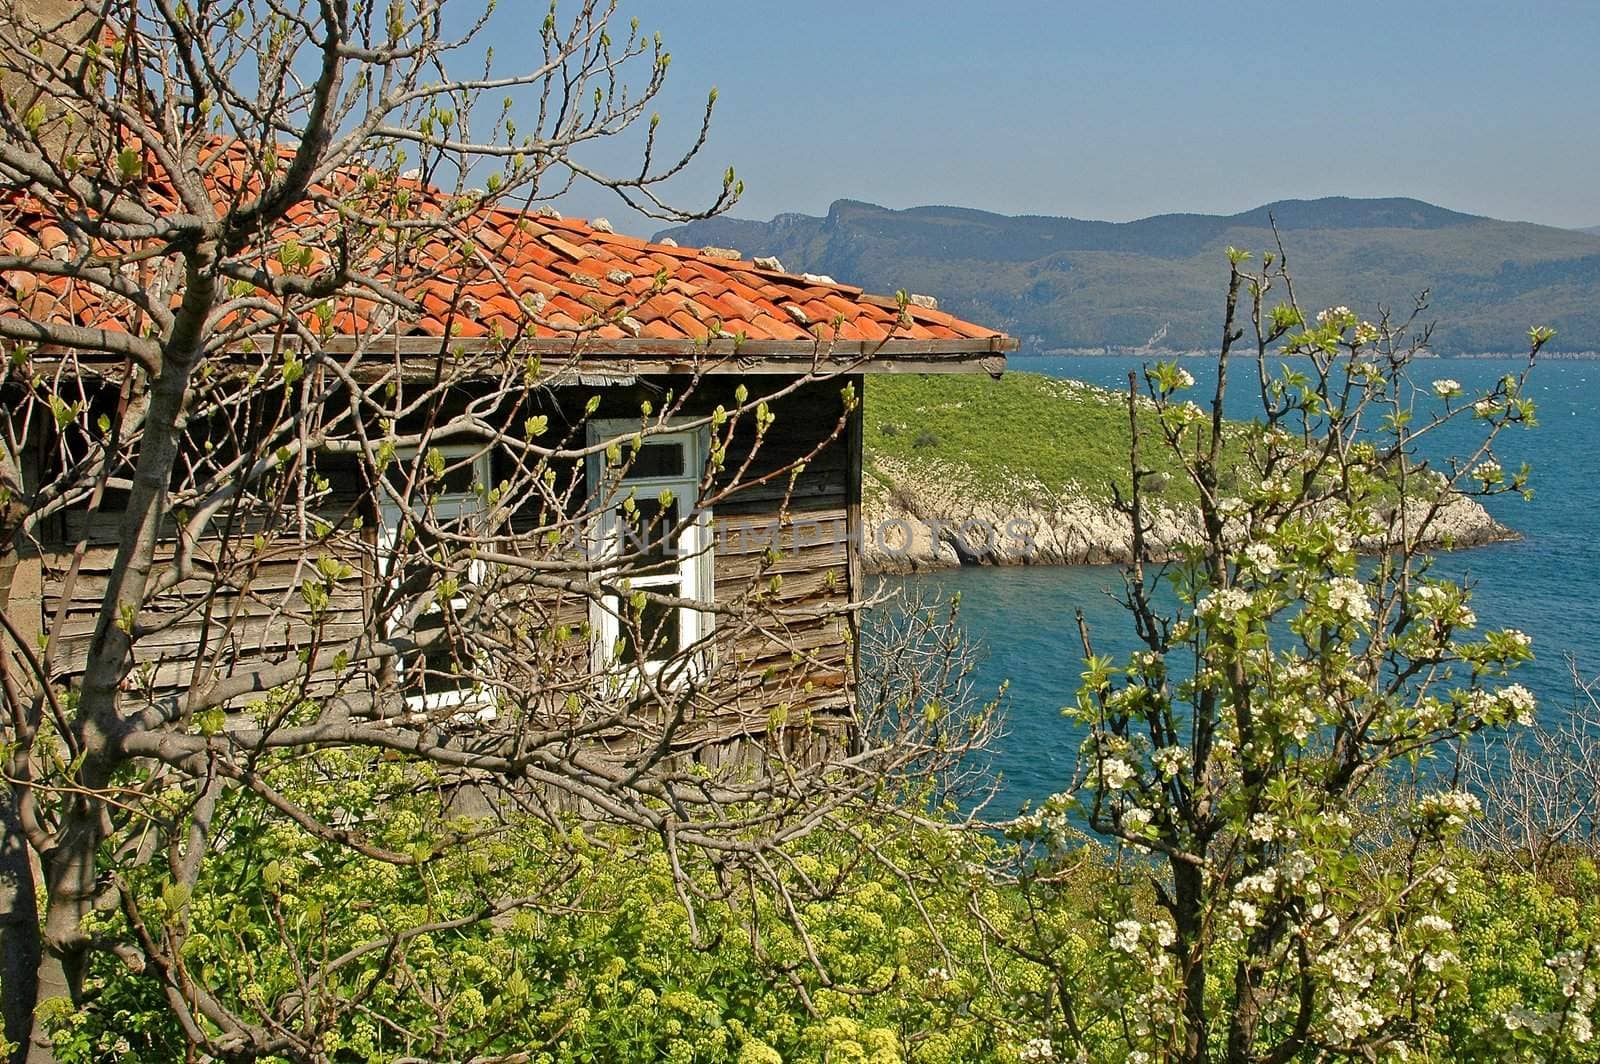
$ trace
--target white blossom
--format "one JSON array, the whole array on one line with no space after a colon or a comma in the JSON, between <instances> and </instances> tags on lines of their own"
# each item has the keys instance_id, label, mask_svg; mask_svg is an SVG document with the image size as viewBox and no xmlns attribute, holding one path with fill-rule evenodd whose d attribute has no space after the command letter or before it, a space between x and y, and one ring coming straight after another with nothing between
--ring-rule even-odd
<instances>
[{"instance_id":1,"label":"white blossom","mask_svg":"<svg viewBox=\"0 0 1600 1064\"><path fill-rule=\"evenodd\" d=\"M1426 796L1418 803L1417 812L1424 820L1437 821L1451 828L1463 826L1467 819L1477 815L1481 810L1481 804L1476 796L1468 792L1457 790L1435 792Z\"/></svg>"},{"instance_id":2,"label":"white blossom","mask_svg":"<svg viewBox=\"0 0 1600 1064\"><path fill-rule=\"evenodd\" d=\"M1284 880L1291 884L1300 884L1315 868L1315 860L1304 851L1296 849L1286 854L1280 863L1279 870Z\"/></svg>"},{"instance_id":3,"label":"white blossom","mask_svg":"<svg viewBox=\"0 0 1600 1064\"><path fill-rule=\"evenodd\" d=\"M1537 1035L1546 1034L1555 1029L1559 1023L1559 1017L1553 1014L1531 1010L1519 1005L1505 1010L1500 1017L1507 1030L1514 1031L1521 1029Z\"/></svg>"},{"instance_id":4,"label":"white blossom","mask_svg":"<svg viewBox=\"0 0 1600 1064\"><path fill-rule=\"evenodd\" d=\"M1249 607L1252 598L1249 593L1237 588L1224 588L1215 590L1206 595L1196 604L1195 611L1197 615L1215 618L1220 621L1229 621L1241 611Z\"/></svg>"},{"instance_id":5,"label":"white blossom","mask_svg":"<svg viewBox=\"0 0 1600 1064\"><path fill-rule=\"evenodd\" d=\"M1343 1040L1348 1042L1358 1038L1369 1029L1380 1022L1381 1016L1373 1005L1357 998L1341 998L1328 1011L1328 1019Z\"/></svg>"},{"instance_id":6,"label":"white blossom","mask_svg":"<svg viewBox=\"0 0 1600 1064\"><path fill-rule=\"evenodd\" d=\"M1467 606L1465 599L1453 596L1445 587L1436 585L1424 585L1412 590L1409 603L1417 615L1425 618L1434 619L1460 627L1473 627L1477 620L1475 613Z\"/></svg>"},{"instance_id":7,"label":"white blossom","mask_svg":"<svg viewBox=\"0 0 1600 1064\"><path fill-rule=\"evenodd\" d=\"M1268 543L1256 542L1248 545L1243 552L1246 563L1250 568L1263 575L1269 574L1276 570L1279 564L1279 560L1276 550Z\"/></svg>"},{"instance_id":8,"label":"white blossom","mask_svg":"<svg viewBox=\"0 0 1600 1064\"><path fill-rule=\"evenodd\" d=\"M1445 378L1436 380L1432 384L1432 389L1439 397L1450 397L1461 393L1462 387L1459 382L1453 379Z\"/></svg>"},{"instance_id":9,"label":"white blossom","mask_svg":"<svg viewBox=\"0 0 1600 1064\"><path fill-rule=\"evenodd\" d=\"M1330 937L1338 935L1341 924L1339 917L1323 903L1317 902L1310 911L1308 922L1310 926L1319 927Z\"/></svg>"},{"instance_id":10,"label":"white blossom","mask_svg":"<svg viewBox=\"0 0 1600 1064\"><path fill-rule=\"evenodd\" d=\"M1022 1062L1041 1062L1052 1061L1056 1059L1052 1043L1049 1038L1040 1037L1031 1039L1022 1047L1018 1054L1018 1060Z\"/></svg>"},{"instance_id":11,"label":"white blossom","mask_svg":"<svg viewBox=\"0 0 1600 1064\"><path fill-rule=\"evenodd\" d=\"M1110 790L1121 790L1135 775L1135 769L1125 761L1116 757L1108 757L1101 763L1101 779L1103 786Z\"/></svg>"},{"instance_id":12,"label":"white blossom","mask_svg":"<svg viewBox=\"0 0 1600 1064\"><path fill-rule=\"evenodd\" d=\"M1413 589L1410 596L1412 608L1418 615L1426 617L1438 617L1448 602L1448 595L1440 586L1424 584Z\"/></svg>"},{"instance_id":13,"label":"white blossom","mask_svg":"<svg viewBox=\"0 0 1600 1064\"><path fill-rule=\"evenodd\" d=\"M1279 719L1282 727L1292 735L1297 742L1305 743L1318 723L1317 709L1312 703L1291 694L1273 701L1269 707ZM1330 696L1327 700L1332 707L1332 701Z\"/></svg>"},{"instance_id":14,"label":"white blossom","mask_svg":"<svg viewBox=\"0 0 1600 1064\"><path fill-rule=\"evenodd\" d=\"M1287 472L1264 478L1261 483L1262 490L1266 493L1272 495L1290 495L1293 490L1293 481Z\"/></svg>"},{"instance_id":15,"label":"white blossom","mask_svg":"<svg viewBox=\"0 0 1600 1064\"><path fill-rule=\"evenodd\" d=\"M1164 667L1164 659L1162 654L1152 651L1141 651L1133 653L1131 660L1136 669L1143 673L1154 673Z\"/></svg>"},{"instance_id":16,"label":"white blossom","mask_svg":"<svg viewBox=\"0 0 1600 1064\"><path fill-rule=\"evenodd\" d=\"M1152 755L1151 759L1157 770L1164 779L1171 779L1177 776L1184 768L1188 761L1187 751L1177 746L1167 746L1158 750Z\"/></svg>"},{"instance_id":17,"label":"white blossom","mask_svg":"<svg viewBox=\"0 0 1600 1064\"><path fill-rule=\"evenodd\" d=\"M1269 867L1261 872L1242 878L1238 884L1237 889L1240 893L1264 897L1270 897L1276 891L1278 883L1278 874L1275 868Z\"/></svg>"},{"instance_id":18,"label":"white blossom","mask_svg":"<svg viewBox=\"0 0 1600 1064\"><path fill-rule=\"evenodd\" d=\"M1113 949L1132 954L1137 951L1139 939L1143 926L1140 921L1133 919L1124 919L1115 924L1109 940Z\"/></svg>"},{"instance_id":19,"label":"white blossom","mask_svg":"<svg viewBox=\"0 0 1600 1064\"><path fill-rule=\"evenodd\" d=\"M1517 723L1527 727L1533 723L1537 703L1534 695L1521 684L1512 684L1497 692L1496 699Z\"/></svg>"},{"instance_id":20,"label":"white blossom","mask_svg":"<svg viewBox=\"0 0 1600 1064\"><path fill-rule=\"evenodd\" d=\"M1418 918L1416 925L1419 929L1432 934L1443 934L1453 930L1453 923L1435 914L1429 913Z\"/></svg>"},{"instance_id":21,"label":"white blossom","mask_svg":"<svg viewBox=\"0 0 1600 1064\"><path fill-rule=\"evenodd\" d=\"M1352 622L1368 621L1373 613L1363 583L1352 577L1342 576L1333 578L1329 583L1328 598L1328 607Z\"/></svg>"},{"instance_id":22,"label":"white blossom","mask_svg":"<svg viewBox=\"0 0 1600 1064\"><path fill-rule=\"evenodd\" d=\"M1460 960L1454 951L1446 949L1424 951L1421 958L1424 967L1430 972L1436 974Z\"/></svg>"},{"instance_id":23,"label":"white blossom","mask_svg":"<svg viewBox=\"0 0 1600 1064\"><path fill-rule=\"evenodd\" d=\"M1252 816L1248 831L1251 839L1260 842L1270 842L1278 836L1278 826L1275 820L1268 814L1258 812Z\"/></svg>"}]
</instances>

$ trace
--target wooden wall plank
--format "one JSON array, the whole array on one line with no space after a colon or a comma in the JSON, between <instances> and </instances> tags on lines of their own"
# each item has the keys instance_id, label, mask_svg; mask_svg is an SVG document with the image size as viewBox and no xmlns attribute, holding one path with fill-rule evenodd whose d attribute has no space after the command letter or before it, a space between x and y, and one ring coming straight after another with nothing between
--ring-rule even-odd
<instances>
[{"instance_id":1,"label":"wooden wall plank","mask_svg":"<svg viewBox=\"0 0 1600 1064\"><path fill-rule=\"evenodd\" d=\"M765 630L719 638L718 656L730 680L725 710L707 728L765 727L773 700L789 701L793 712L847 714L854 631L841 615L820 619L815 614L838 611L860 588L859 568L848 545L851 528L859 529L860 409L847 421L846 433L809 460L801 474L743 488L715 509L714 591L721 602L758 591L771 607L795 616L766 618ZM201 674L286 660L316 639L327 644L359 635L370 623L372 530L346 534L302 559L297 544L270 542L239 587L216 588L203 576L184 581L148 605L139 622L157 627L136 646L136 659L158 692L184 688ZM82 670L114 555L116 515L77 514L67 520L64 539L41 560L44 616L64 619L52 636L54 666L69 678ZM810 385L773 406L776 421L748 475L756 478L805 456L840 424L842 380ZM300 589L322 555L341 557L353 573L336 587L323 625L310 626ZM638 384L598 390L603 400L596 417L628 417L648 398L660 402L662 385ZM551 624L581 622L588 605L571 594L556 594L529 605ZM705 382L694 410L732 404L733 378ZM597 389L571 389L553 400L573 423L582 416L581 401ZM78 535L89 539L67 602L65 581ZM319 674L314 689L332 692L364 685L365 681ZM732 464L754 440L753 417L738 432ZM335 490L341 514L361 510L351 491ZM209 561L225 553L217 542L199 544L198 554ZM777 528L779 557L764 557ZM172 556L167 544L158 571ZM251 527L272 525L262 517ZM860 376L852 380L859 397Z\"/></svg>"}]
</instances>

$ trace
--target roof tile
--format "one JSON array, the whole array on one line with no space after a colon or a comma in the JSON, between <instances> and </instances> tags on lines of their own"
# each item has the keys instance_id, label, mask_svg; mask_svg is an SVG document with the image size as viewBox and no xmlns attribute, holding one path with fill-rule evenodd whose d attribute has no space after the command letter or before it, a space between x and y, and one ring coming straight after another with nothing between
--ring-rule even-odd
<instances>
[{"instance_id":1,"label":"roof tile","mask_svg":"<svg viewBox=\"0 0 1600 1064\"><path fill-rule=\"evenodd\" d=\"M471 210L455 227L455 236L431 239L400 266L384 254L363 255L363 268L419 301L421 312L396 324L399 332L470 337L490 334L552 336L589 327L596 338L703 339L715 320L723 331L753 339L799 341L833 338L835 320L841 337L853 339L1004 339L1001 333L933 309L912 306L906 319L893 298L865 296L860 289L767 269L715 249L680 248L595 229L586 222L494 207ZM127 305L73 279L7 275L0 287L0 313L23 313L109 328L126 327ZM325 218L330 232L338 216L332 201L367 201L362 208L401 217L383 185L380 205L363 187L364 169L336 173L312 200L294 206L295 234L311 251L310 275L326 268L333 241L318 239L317 221ZM0 244L11 255L76 253L56 219L39 204L12 194L0 197L7 221ZM214 194L221 203L257 174L238 142L220 142L211 155ZM461 201L444 192L402 180L413 191L404 218L435 217L461 210ZM358 332L390 318L369 300L343 300L330 324L339 332ZM126 253L130 248L93 248L96 253ZM160 195L158 174L150 179L149 190ZM629 315L624 327L613 323L618 311Z\"/></svg>"},{"instance_id":2,"label":"roof tile","mask_svg":"<svg viewBox=\"0 0 1600 1064\"><path fill-rule=\"evenodd\" d=\"M676 311L667 318L679 328L681 335L691 338L703 338L709 333L705 324L698 318L685 309Z\"/></svg>"},{"instance_id":3,"label":"roof tile","mask_svg":"<svg viewBox=\"0 0 1600 1064\"><path fill-rule=\"evenodd\" d=\"M642 322L642 336L654 339L677 339L681 337L681 333L670 322L660 319Z\"/></svg>"}]
</instances>

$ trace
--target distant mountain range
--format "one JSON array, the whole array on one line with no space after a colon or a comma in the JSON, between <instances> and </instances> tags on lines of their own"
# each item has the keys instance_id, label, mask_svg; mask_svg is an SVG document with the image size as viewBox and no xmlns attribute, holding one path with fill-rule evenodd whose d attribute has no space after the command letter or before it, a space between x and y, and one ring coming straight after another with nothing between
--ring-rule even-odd
<instances>
[{"instance_id":1,"label":"distant mountain range","mask_svg":"<svg viewBox=\"0 0 1600 1064\"><path fill-rule=\"evenodd\" d=\"M1200 350L1217 344L1227 268L1223 252L1229 244L1258 252L1273 247L1270 217L1282 233L1301 304L1308 309L1341 302L1372 318L1380 304L1408 312L1414 294L1431 290L1429 317L1438 323L1432 346L1441 354L1518 350L1532 324L1550 324L1559 332L1553 350L1600 350L1600 234L1462 214L1413 199L1328 199L1280 201L1236 215L1170 214L1120 224L1045 216L1007 216L966 208L934 206L897 210L845 199L833 203L825 217L783 213L767 222L721 217L663 231L683 244L734 247L746 255L776 255L790 271L820 273L878 292L905 290L935 295L944 310L1004 329L1023 340L1024 352L1105 347Z\"/></svg>"}]
</instances>

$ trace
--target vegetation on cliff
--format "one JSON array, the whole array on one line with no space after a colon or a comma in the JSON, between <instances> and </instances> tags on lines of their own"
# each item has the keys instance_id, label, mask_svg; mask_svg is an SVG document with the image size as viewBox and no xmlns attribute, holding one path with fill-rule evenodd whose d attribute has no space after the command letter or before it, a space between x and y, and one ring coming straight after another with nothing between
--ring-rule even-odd
<instances>
[{"instance_id":1,"label":"vegetation on cliff","mask_svg":"<svg viewBox=\"0 0 1600 1064\"><path fill-rule=\"evenodd\" d=\"M1055 495L1070 491L1110 503L1115 484L1125 493L1130 485L1127 464L1130 433L1125 397L1088 383L1011 370L999 382L982 376L874 376L864 390L866 475L883 488L892 490L894 477L887 469L907 469L929 464L964 468L986 493L986 501L1011 501L1045 492ZM1174 501L1193 501L1194 491L1188 484L1170 476L1177 468L1170 459L1155 459Z\"/></svg>"},{"instance_id":2,"label":"vegetation on cliff","mask_svg":"<svg viewBox=\"0 0 1600 1064\"><path fill-rule=\"evenodd\" d=\"M869 567L896 570L976 562L1106 563L1128 561L1132 550L1131 529L1114 502L1129 495L1131 430L1126 396L1084 382L1013 370L997 382L986 377L876 376L865 386L864 494L869 531L865 552ZM1154 541L1167 546L1192 539L1198 530L1197 490L1171 452L1154 450L1141 458L1150 473L1141 483ZM1458 496L1439 517L1434 538L1438 545L1466 546L1511 536L1473 499ZM1218 486L1231 494L1247 479L1253 426L1225 419ZM1147 395L1138 404L1141 435L1155 430L1159 417ZM1374 508L1382 511L1395 494L1380 484L1374 488ZM979 537L961 530L970 521L983 530Z\"/></svg>"}]
</instances>

